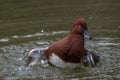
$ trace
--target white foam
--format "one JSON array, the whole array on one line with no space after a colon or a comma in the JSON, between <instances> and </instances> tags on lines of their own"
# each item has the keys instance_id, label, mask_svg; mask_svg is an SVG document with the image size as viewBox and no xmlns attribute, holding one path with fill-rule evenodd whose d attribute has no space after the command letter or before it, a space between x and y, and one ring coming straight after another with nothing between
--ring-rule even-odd
<instances>
[{"instance_id":1,"label":"white foam","mask_svg":"<svg viewBox=\"0 0 120 80\"><path fill-rule=\"evenodd\" d=\"M100 42L102 43L98 43L98 45L103 46L111 46L109 45L113 46L120 45L120 43L104 43Z\"/></svg>"},{"instance_id":2,"label":"white foam","mask_svg":"<svg viewBox=\"0 0 120 80\"><path fill-rule=\"evenodd\" d=\"M7 38L2 38L4 39L0 39L0 42L8 42L10 40Z\"/></svg>"},{"instance_id":3,"label":"white foam","mask_svg":"<svg viewBox=\"0 0 120 80\"><path fill-rule=\"evenodd\" d=\"M98 37L95 39L100 39L109 40L120 39L120 38L114 38L106 37L102 37L98 38Z\"/></svg>"},{"instance_id":4,"label":"white foam","mask_svg":"<svg viewBox=\"0 0 120 80\"><path fill-rule=\"evenodd\" d=\"M19 38L19 36L13 36L13 38Z\"/></svg>"},{"instance_id":5,"label":"white foam","mask_svg":"<svg viewBox=\"0 0 120 80\"><path fill-rule=\"evenodd\" d=\"M57 34L68 33L68 31L59 31L57 32L52 32L52 36L53 35Z\"/></svg>"},{"instance_id":6,"label":"white foam","mask_svg":"<svg viewBox=\"0 0 120 80\"><path fill-rule=\"evenodd\" d=\"M50 32L44 32L42 29L42 33L36 32L38 33L26 35L20 36L16 35L11 37L16 38L27 38L34 37L48 35L46 36L59 34L65 33L68 33L68 31L56 31L58 32L54 31L49 33Z\"/></svg>"}]
</instances>

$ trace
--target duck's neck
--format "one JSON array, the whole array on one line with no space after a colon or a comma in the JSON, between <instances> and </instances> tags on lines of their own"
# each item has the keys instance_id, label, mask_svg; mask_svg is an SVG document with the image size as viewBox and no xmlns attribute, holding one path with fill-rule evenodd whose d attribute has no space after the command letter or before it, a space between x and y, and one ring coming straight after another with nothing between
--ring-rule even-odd
<instances>
[{"instance_id":1,"label":"duck's neck","mask_svg":"<svg viewBox=\"0 0 120 80\"><path fill-rule=\"evenodd\" d=\"M82 34L72 33L69 35L79 38L84 39L84 36Z\"/></svg>"}]
</instances>

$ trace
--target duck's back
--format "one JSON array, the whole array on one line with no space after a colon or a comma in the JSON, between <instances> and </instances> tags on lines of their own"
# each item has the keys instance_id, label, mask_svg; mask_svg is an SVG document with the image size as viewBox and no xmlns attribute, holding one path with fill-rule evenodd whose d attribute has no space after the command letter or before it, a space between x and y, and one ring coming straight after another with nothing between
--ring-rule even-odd
<instances>
[{"instance_id":1,"label":"duck's back","mask_svg":"<svg viewBox=\"0 0 120 80\"><path fill-rule=\"evenodd\" d=\"M68 50L69 50L70 44L68 44L68 39L69 41L68 37L69 38L68 36L55 42L51 45L49 47L45 52L48 58L51 54L52 56L52 53L56 54L60 57L65 55Z\"/></svg>"},{"instance_id":2,"label":"duck's back","mask_svg":"<svg viewBox=\"0 0 120 80\"><path fill-rule=\"evenodd\" d=\"M48 58L49 58L50 55L54 54L58 56L63 60L66 62L70 62L79 63L80 62L80 58L82 58L85 54L86 56L86 51L84 47L84 38L83 40L82 36L78 35L70 35L66 37L60 40L59 40L51 45L45 52Z\"/></svg>"}]
</instances>

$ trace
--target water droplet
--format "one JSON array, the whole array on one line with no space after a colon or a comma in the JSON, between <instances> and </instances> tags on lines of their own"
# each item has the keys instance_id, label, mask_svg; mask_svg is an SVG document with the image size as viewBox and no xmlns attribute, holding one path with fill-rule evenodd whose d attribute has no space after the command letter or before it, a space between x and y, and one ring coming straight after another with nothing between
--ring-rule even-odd
<instances>
[{"instance_id":1,"label":"water droplet","mask_svg":"<svg viewBox=\"0 0 120 80\"><path fill-rule=\"evenodd\" d=\"M42 32L44 32L43 28L41 31Z\"/></svg>"}]
</instances>

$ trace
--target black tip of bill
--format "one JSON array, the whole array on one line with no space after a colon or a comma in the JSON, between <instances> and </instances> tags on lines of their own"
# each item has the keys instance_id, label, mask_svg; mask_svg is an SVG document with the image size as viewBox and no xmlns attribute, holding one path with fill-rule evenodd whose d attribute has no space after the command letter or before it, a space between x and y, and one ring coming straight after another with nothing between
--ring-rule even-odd
<instances>
[{"instance_id":1,"label":"black tip of bill","mask_svg":"<svg viewBox=\"0 0 120 80\"><path fill-rule=\"evenodd\" d=\"M92 37L90 37L89 40L92 40Z\"/></svg>"}]
</instances>

